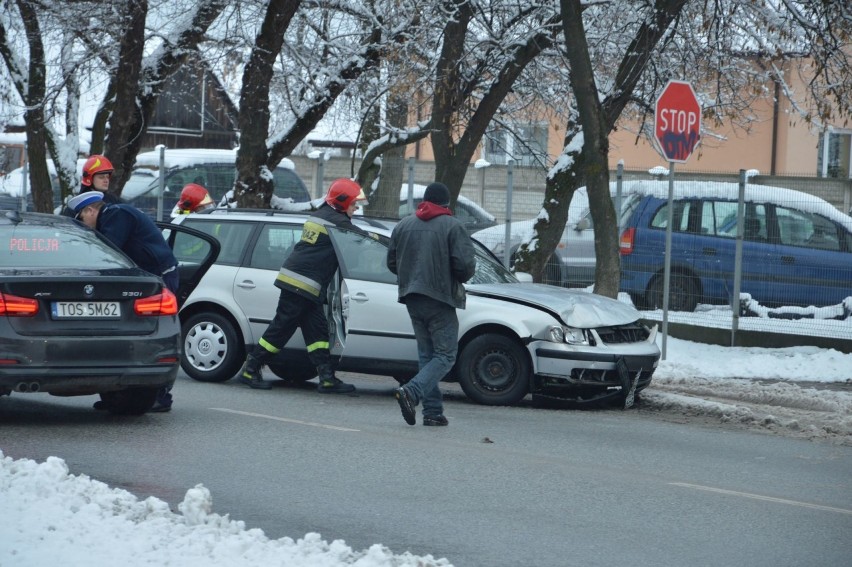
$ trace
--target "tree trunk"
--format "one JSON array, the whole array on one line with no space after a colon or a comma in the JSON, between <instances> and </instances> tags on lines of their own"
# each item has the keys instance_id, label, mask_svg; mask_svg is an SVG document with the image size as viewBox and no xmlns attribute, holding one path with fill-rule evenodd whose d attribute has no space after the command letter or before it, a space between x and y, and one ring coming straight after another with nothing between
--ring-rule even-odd
<instances>
[{"instance_id":1,"label":"tree trunk","mask_svg":"<svg viewBox=\"0 0 852 567\"><path fill-rule=\"evenodd\" d=\"M131 153L129 143L135 139L140 139L144 132L139 129L141 109L138 104L138 94L142 72L142 59L144 54L145 32L145 25L148 9L147 0L128 0L124 28L121 35L119 61L115 79L115 109L120 111L111 113L105 147L105 155L112 163L115 169L111 178L109 191L118 193L130 174L130 169L135 160L136 153Z\"/></svg>"},{"instance_id":2,"label":"tree trunk","mask_svg":"<svg viewBox=\"0 0 852 567\"><path fill-rule=\"evenodd\" d=\"M269 208L274 189L271 171L278 163L271 163L266 141L269 135L269 90L273 72L273 66L283 44L285 33L300 4L301 0L270 0L266 13L243 75L243 84L241 92L238 119L241 133L240 144L237 154L237 177L234 194L239 207Z\"/></svg>"},{"instance_id":3,"label":"tree trunk","mask_svg":"<svg viewBox=\"0 0 852 567\"><path fill-rule=\"evenodd\" d=\"M620 260L618 243L617 220L609 189L609 175L608 162L609 142L608 137L609 129L595 82L595 76L591 61L582 18L582 6L580 0L561 0L567 56L571 66L570 78L583 134L582 158L575 162L580 168L580 177L585 180L589 199L591 213L595 228L595 249L596 259L595 292L613 298L617 297L620 278Z\"/></svg>"},{"instance_id":4,"label":"tree trunk","mask_svg":"<svg viewBox=\"0 0 852 567\"><path fill-rule=\"evenodd\" d=\"M381 174L377 189L370 197L369 211L371 215L393 218L399 218L400 196L400 191L403 184L408 182L405 178L406 165L405 152L405 146L397 146L386 151L382 158ZM404 128L408 118L409 106L406 98L398 97L392 93L389 97L387 107L387 120L390 128Z\"/></svg>"},{"instance_id":5,"label":"tree trunk","mask_svg":"<svg viewBox=\"0 0 852 567\"><path fill-rule=\"evenodd\" d=\"M46 73L45 54L37 14L29 2L19 0L17 4L20 11L26 33L30 54L27 83L26 87L21 94L27 108L24 115L29 167L29 180L35 211L49 213L53 213L53 192L46 160L47 156L46 151L49 134L47 130L44 109L46 90Z\"/></svg>"}]
</instances>

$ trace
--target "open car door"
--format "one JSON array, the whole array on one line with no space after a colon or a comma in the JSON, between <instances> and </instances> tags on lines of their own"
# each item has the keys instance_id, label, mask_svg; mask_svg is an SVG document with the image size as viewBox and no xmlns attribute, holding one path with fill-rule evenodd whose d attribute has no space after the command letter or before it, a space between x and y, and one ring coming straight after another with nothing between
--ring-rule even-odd
<instances>
[{"instance_id":1,"label":"open car door","mask_svg":"<svg viewBox=\"0 0 852 567\"><path fill-rule=\"evenodd\" d=\"M156 222L178 261L178 266L180 282L177 296L179 309L194 290L202 278L217 259L221 248L219 241L214 237L198 230L179 225L163 222Z\"/></svg>"}]
</instances>

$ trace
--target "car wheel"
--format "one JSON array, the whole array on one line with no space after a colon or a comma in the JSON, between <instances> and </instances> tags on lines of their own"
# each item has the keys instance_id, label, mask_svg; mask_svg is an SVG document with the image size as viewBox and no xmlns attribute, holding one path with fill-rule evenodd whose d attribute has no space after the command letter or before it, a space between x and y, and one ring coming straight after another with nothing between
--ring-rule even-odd
<instances>
[{"instance_id":1,"label":"car wheel","mask_svg":"<svg viewBox=\"0 0 852 567\"><path fill-rule=\"evenodd\" d=\"M197 313L182 324L182 333L184 346L181 361L182 368L193 379L204 382L224 382L234 377L244 362L245 357L243 344L238 338L238 334L230 320L216 313Z\"/></svg>"},{"instance_id":2,"label":"car wheel","mask_svg":"<svg viewBox=\"0 0 852 567\"><path fill-rule=\"evenodd\" d=\"M159 388L131 388L126 390L106 392L99 394L105 404L108 412L115 415L142 415L152 408L155 402Z\"/></svg>"},{"instance_id":3,"label":"car wheel","mask_svg":"<svg viewBox=\"0 0 852 567\"><path fill-rule=\"evenodd\" d=\"M678 273L670 275L669 306L669 310L674 311L693 312L698 305L697 287L690 276ZM657 275L652 280L646 293L648 308L653 309L663 309L663 303L664 279L663 275Z\"/></svg>"},{"instance_id":4,"label":"car wheel","mask_svg":"<svg viewBox=\"0 0 852 567\"><path fill-rule=\"evenodd\" d=\"M508 405L516 403L525 397L530 389L530 366L527 354L518 343L503 335L495 334L485 334L474 339L464 347L456 366L459 382L466 395L475 402L487 405Z\"/></svg>"},{"instance_id":5,"label":"car wheel","mask_svg":"<svg viewBox=\"0 0 852 567\"><path fill-rule=\"evenodd\" d=\"M288 382L293 383L305 382L317 376L317 372L316 368L310 366L298 365L270 364L268 366L271 372L276 376Z\"/></svg>"}]
</instances>

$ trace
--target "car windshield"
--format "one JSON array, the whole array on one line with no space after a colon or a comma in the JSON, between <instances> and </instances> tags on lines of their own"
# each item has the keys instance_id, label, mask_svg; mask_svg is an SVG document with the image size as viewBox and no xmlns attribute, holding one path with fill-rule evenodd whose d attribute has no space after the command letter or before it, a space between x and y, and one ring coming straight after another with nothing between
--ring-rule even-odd
<instances>
[{"instance_id":1,"label":"car windshield","mask_svg":"<svg viewBox=\"0 0 852 567\"><path fill-rule=\"evenodd\" d=\"M0 269L61 268L84 268L99 269L128 268L134 265L128 258L102 241L94 231L90 231L72 223L44 224L32 224L20 223L0 226Z\"/></svg>"},{"instance_id":2,"label":"car windshield","mask_svg":"<svg viewBox=\"0 0 852 567\"><path fill-rule=\"evenodd\" d=\"M343 230L334 230L334 240L344 277L393 284L397 283L396 276L389 271L386 265L388 238L380 235L378 239ZM517 283L515 276L499 263L486 248L474 240L476 259L476 270L474 276L468 283L473 284L502 283Z\"/></svg>"}]
</instances>

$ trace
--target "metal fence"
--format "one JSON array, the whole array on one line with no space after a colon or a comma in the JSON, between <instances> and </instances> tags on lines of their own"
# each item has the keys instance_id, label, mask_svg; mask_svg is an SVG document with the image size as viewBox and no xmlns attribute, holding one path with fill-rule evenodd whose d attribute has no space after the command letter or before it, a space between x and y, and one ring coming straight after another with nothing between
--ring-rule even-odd
<instances>
[{"instance_id":1,"label":"metal fence","mask_svg":"<svg viewBox=\"0 0 852 567\"><path fill-rule=\"evenodd\" d=\"M622 255L622 300L634 302L647 319L689 325L730 332L731 345L737 342L737 333L760 332L764 336L823 337L852 342L852 219L847 214L852 206L852 180L801 176L772 176L740 172L676 171L672 188L673 207L668 208L669 172L661 168L650 171L621 170L620 185L623 198L622 235L642 198L659 208L641 218L649 224L642 231L634 230L634 257ZM471 166L460 193L497 217L498 226L474 235L500 255L514 247L530 230L543 202L546 171L542 168L494 166L479 169ZM567 227L545 274L547 284L588 287L594 282L594 229L582 191L573 198ZM325 159L318 178L317 162L293 156L297 171L312 188L351 172L351 162L343 158ZM434 174L434 163L416 161L410 168L416 183L428 184ZM664 295L667 228L672 225L669 294ZM614 198L618 194L619 174L613 171L611 188ZM669 310L663 311L662 298L670 299ZM511 222L510 231L505 230L507 216ZM669 209L673 215L671 224L667 216Z\"/></svg>"}]
</instances>

